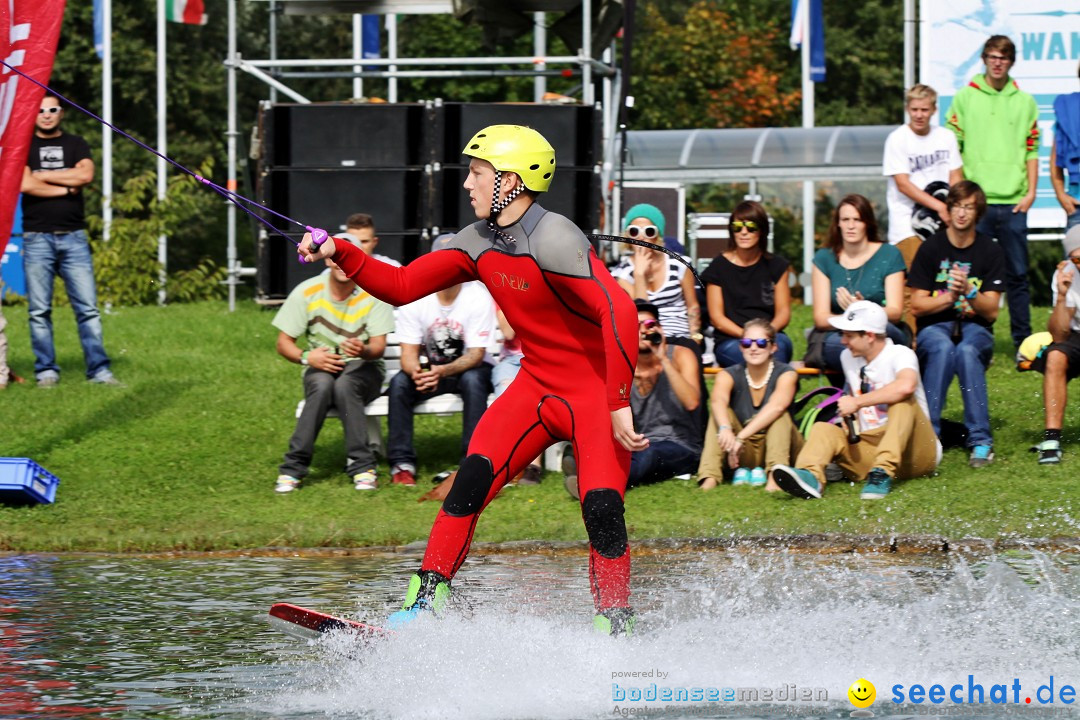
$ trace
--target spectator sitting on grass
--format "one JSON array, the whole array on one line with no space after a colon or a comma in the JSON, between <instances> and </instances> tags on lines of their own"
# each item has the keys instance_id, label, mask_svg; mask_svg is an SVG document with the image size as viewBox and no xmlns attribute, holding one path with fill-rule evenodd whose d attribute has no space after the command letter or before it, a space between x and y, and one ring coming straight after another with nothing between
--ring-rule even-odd
<instances>
[{"instance_id":1,"label":"spectator sitting on grass","mask_svg":"<svg viewBox=\"0 0 1080 720\"><path fill-rule=\"evenodd\" d=\"M774 491L780 489L771 478L775 465L787 465L802 447L802 438L789 412L798 384L798 375L793 367L774 358L778 353L776 329L764 318L753 318L744 324L740 346L744 362L727 367L717 375L711 397L712 414L705 437L705 446L697 472L702 490L709 490L721 483L724 461L734 470L732 485L767 486L765 490Z\"/></svg>"},{"instance_id":2,"label":"spectator sitting on grass","mask_svg":"<svg viewBox=\"0 0 1080 720\"><path fill-rule=\"evenodd\" d=\"M885 309L875 302L857 301L849 305L844 314L830 319L831 325L841 331L845 349L841 357L848 393L837 401L837 413L843 417L855 416L861 433L855 443L838 424L815 422L793 468L778 464L773 471L774 481L785 491L799 498L820 498L824 490L826 464L836 462L849 480L866 480L860 498L868 500L882 499L889 493L893 480L928 475L940 462L941 448L928 417L926 397L919 374L918 360L911 349L896 344L886 336L888 321Z\"/></svg>"},{"instance_id":3,"label":"spectator sitting on grass","mask_svg":"<svg viewBox=\"0 0 1080 720\"><path fill-rule=\"evenodd\" d=\"M1066 235L1064 242L1066 259L1059 263L1051 282L1053 290L1053 306L1047 327L1054 340L1032 364L1032 368L1044 374L1045 439L1036 448L1039 453L1038 463L1043 464L1058 464L1062 456L1060 442L1067 397L1067 382L1080 374L1080 286L1075 281L1080 271L1080 225L1074 225Z\"/></svg>"},{"instance_id":4,"label":"spectator sitting on grass","mask_svg":"<svg viewBox=\"0 0 1080 720\"><path fill-rule=\"evenodd\" d=\"M309 470L316 439L331 406L337 408L344 430L347 464L345 469L359 491L376 489L376 459L368 438L365 405L379 396L384 375L381 359L385 350L386 334L394 329L393 308L362 290L330 260L326 259L327 271L301 283L293 289L272 322L278 328L277 351L288 360L306 367L303 378L305 402L279 471L275 491L285 494L296 489ZM301 350L296 341L303 334L309 350Z\"/></svg>"}]
</instances>

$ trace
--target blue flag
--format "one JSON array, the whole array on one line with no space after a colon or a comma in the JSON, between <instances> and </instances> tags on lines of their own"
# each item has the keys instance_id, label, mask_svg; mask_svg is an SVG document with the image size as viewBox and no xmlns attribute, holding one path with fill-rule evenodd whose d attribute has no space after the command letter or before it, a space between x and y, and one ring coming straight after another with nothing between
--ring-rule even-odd
<instances>
[{"instance_id":1,"label":"blue flag","mask_svg":"<svg viewBox=\"0 0 1080 720\"><path fill-rule=\"evenodd\" d=\"M810 12L810 79L814 82L824 82L826 78L824 26L822 0L792 0L792 23L790 41L792 49L801 47L803 36L802 12L806 11Z\"/></svg>"},{"instance_id":2,"label":"blue flag","mask_svg":"<svg viewBox=\"0 0 1080 720\"><path fill-rule=\"evenodd\" d=\"M381 56L380 47L380 15L364 15L362 19L362 28L361 32L363 52L363 58L378 58ZM378 69L374 66L365 68L371 70Z\"/></svg>"},{"instance_id":3,"label":"blue flag","mask_svg":"<svg viewBox=\"0 0 1080 720\"><path fill-rule=\"evenodd\" d=\"M99 59L103 59L104 52L103 29L103 13L102 0L93 0L93 29L94 47Z\"/></svg>"}]
</instances>

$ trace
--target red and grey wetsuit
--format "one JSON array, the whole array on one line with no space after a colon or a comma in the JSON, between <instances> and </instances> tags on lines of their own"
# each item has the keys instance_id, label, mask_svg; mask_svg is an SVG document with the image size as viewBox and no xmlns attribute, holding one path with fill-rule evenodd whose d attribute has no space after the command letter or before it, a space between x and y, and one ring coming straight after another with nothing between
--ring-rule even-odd
<instances>
[{"instance_id":1,"label":"red and grey wetsuit","mask_svg":"<svg viewBox=\"0 0 1080 720\"><path fill-rule=\"evenodd\" d=\"M609 412L629 405L630 386L637 357L637 314L633 302L612 278L579 229L570 220L533 204L516 223L502 230L513 242L493 232L481 221L457 233L446 250L423 256L401 269L374 260L350 244L338 243L334 261L367 292L397 307L457 283L478 280L487 287L521 341L523 356L520 372L505 393L487 410L474 432L466 458L434 524L421 568L452 578L467 555L478 516L501 488L548 446L561 439L572 442L578 469L583 518L590 540L590 583L597 610L629 606L629 552L622 507L631 454L614 438Z\"/></svg>"}]
</instances>

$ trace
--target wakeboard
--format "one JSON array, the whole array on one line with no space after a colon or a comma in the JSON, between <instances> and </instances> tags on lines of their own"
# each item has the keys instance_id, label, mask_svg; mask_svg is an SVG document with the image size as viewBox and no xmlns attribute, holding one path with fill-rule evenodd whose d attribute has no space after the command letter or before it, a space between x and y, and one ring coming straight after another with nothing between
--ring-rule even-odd
<instances>
[{"instance_id":1,"label":"wakeboard","mask_svg":"<svg viewBox=\"0 0 1080 720\"><path fill-rule=\"evenodd\" d=\"M305 639L319 639L333 633L341 633L355 636L359 641L370 642L394 636L392 631L370 624L338 617L288 603L276 603L269 609L268 620L273 627L293 636Z\"/></svg>"}]
</instances>

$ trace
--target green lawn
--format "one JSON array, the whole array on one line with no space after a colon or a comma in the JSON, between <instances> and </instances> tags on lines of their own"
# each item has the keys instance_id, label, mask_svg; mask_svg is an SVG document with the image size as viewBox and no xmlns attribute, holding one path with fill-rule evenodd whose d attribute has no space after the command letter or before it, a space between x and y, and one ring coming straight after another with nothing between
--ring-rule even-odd
<instances>
[{"instance_id":1,"label":"green lawn","mask_svg":"<svg viewBox=\"0 0 1080 720\"><path fill-rule=\"evenodd\" d=\"M417 442L422 464L420 489L382 486L376 493L357 493L344 475L341 425L330 419L318 441L313 471L299 492L279 497L271 489L294 422L293 411L301 393L300 369L275 355L272 313L245 302L231 315L223 303L120 309L104 318L106 344L124 388L91 386L83 380L82 358L69 308L56 309L57 347L64 380L53 390L38 390L30 383L0 392L0 456L29 457L62 479L54 506L0 507L0 551L96 551L210 550L274 546L323 547L401 544L425 539L438 506L415 501L430 485L431 476L456 462L460 417L418 419ZM968 468L962 451L949 451L937 475L900 484L884 502L860 502L857 486L833 485L819 503L776 497L755 489L723 487L702 494L691 481L672 481L628 493L627 516L632 538L693 537L721 538L814 533L928 535L947 538L1080 536L1080 493L1077 489L1080 418L1075 397L1066 418L1064 464L1040 468L1027 448L1042 436L1041 375L1014 371L1004 316L998 323L998 349L990 375L997 462L977 472ZM542 486L511 488L492 505L478 526L477 541L585 539L578 508L563 491L561 475L548 473ZM23 376L33 375L24 307L7 307L10 364ZM946 415L962 420L958 395L954 396ZM808 310L797 308L793 328L808 322ZM1045 325L1046 309L1035 310L1036 327Z\"/></svg>"}]
</instances>

